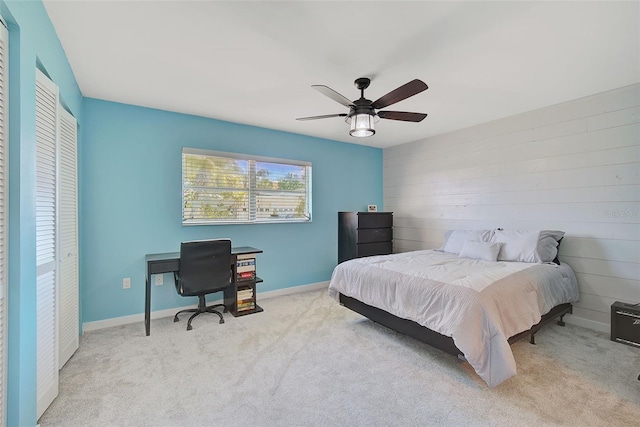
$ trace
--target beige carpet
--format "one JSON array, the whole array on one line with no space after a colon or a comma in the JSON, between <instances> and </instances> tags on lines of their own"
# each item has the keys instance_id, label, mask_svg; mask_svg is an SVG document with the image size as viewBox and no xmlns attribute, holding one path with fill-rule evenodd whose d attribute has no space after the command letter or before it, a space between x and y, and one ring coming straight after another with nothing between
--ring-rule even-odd
<instances>
[{"instance_id":1,"label":"beige carpet","mask_svg":"<svg viewBox=\"0 0 640 427\"><path fill-rule=\"evenodd\" d=\"M339 305L322 290L260 300L266 312L238 318L225 314L226 324L219 325L214 315L197 318L192 331L185 331L186 320L174 324L171 318L152 321L152 336L145 337L142 323L89 332L82 337L79 350L60 372L60 394L40 420L41 426L348 426L475 425L516 426L564 425L583 426L636 426L640 417L640 350L610 341L608 335L575 326L546 325L536 336L537 346L522 340L513 346L519 374L490 390L467 363L373 323Z\"/></svg>"}]
</instances>

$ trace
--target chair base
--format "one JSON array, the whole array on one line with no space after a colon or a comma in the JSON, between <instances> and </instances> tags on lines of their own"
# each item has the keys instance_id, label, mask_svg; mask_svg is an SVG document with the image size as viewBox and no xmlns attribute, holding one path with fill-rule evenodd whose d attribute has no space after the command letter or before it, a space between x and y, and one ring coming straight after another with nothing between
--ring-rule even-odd
<instances>
[{"instance_id":1,"label":"chair base","mask_svg":"<svg viewBox=\"0 0 640 427\"><path fill-rule=\"evenodd\" d=\"M223 324L224 320L223 315L218 311L214 309L218 307L223 307L223 312L227 312L226 306L223 304L218 304L210 306L206 306L206 301L204 295L200 295L199 298L198 308L194 309L186 309L182 310L175 314L174 319L174 323L179 321L178 315L189 312L190 313L194 313L188 320L187 327L187 331L192 330L191 321L197 316L203 313L210 313L218 315L220 319L219 324Z\"/></svg>"}]
</instances>

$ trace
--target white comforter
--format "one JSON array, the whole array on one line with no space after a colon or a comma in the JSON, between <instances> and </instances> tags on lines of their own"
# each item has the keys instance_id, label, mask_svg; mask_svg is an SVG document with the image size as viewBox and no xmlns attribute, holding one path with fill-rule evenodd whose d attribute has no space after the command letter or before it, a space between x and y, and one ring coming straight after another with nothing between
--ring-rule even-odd
<instances>
[{"instance_id":1,"label":"white comforter","mask_svg":"<svg viewBox=\"0 0 640 427\"><path fill-rule=\"evenodd\" d=\"M412 320L441 334L452 337L457 347L480 376L491 388L516 374L516 367L508 338L531 327L540 321L541 316L557 305L577 301L579 294L576 277L568 265L492 262L462 258L452 254L431 250L426 250L355 259L339 264L334 270L329 287L329 294L338 301L341 293L405 319Z\"/></svg>"}]
</instances>

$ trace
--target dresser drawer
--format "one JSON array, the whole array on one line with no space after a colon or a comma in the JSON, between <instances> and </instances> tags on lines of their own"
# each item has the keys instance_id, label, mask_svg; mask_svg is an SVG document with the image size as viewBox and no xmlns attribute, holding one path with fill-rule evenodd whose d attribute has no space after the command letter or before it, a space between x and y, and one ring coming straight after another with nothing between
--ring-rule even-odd
<instances>
[{"instance_id":1,"label":"dresser drawer","mask_svg":"<svg viewBox=\"0 0 640 427\"><path fill-rule=\"evenodd\" d=\"M391 228L393 225L393 217L392 213L358 213L358 223L357 225L358 229L373 228Z\"/></svg>"},{"instance_id":2,"label":"dresser drawer","mask_svg":"<svg viewBox=\"0 0 640 427\"><path fill-rule=\"evenodd\" d=\"M377 255L381 255L390 254L392 251L392 242L387 242L367 243L357 244L357 257L363 257Z\"/></svg>"},{"instance_id":3,"label":"dresser drawer","mask_svg":"<svg viewBox=\"0 0 640 427\"><path fill-rule=\"evenodd\" d=\"M392 228L372 228L370 229L358 229L357 234L357 243L363 243L384 242L388 242L392 240Z\"/></svg>"}]
</instances>

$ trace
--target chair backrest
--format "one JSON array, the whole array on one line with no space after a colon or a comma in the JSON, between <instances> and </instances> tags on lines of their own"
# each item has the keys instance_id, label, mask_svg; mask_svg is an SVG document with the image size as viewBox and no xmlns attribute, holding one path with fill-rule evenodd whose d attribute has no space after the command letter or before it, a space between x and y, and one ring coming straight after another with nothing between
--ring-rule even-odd
<instances>
[{"instance_id":1,"label":"chair backrest","mask_svg":"<svg viewBox=\"0 0 640 427\"><path fill-rule=\"evenodd\" d=\"M231 241L227 239L210 240L182 242L180 250L180 265L178 291L181 295L187 296L202 295L219 291L228 287L232 282L231 257Z\"/></svg>"}]
</instances>

